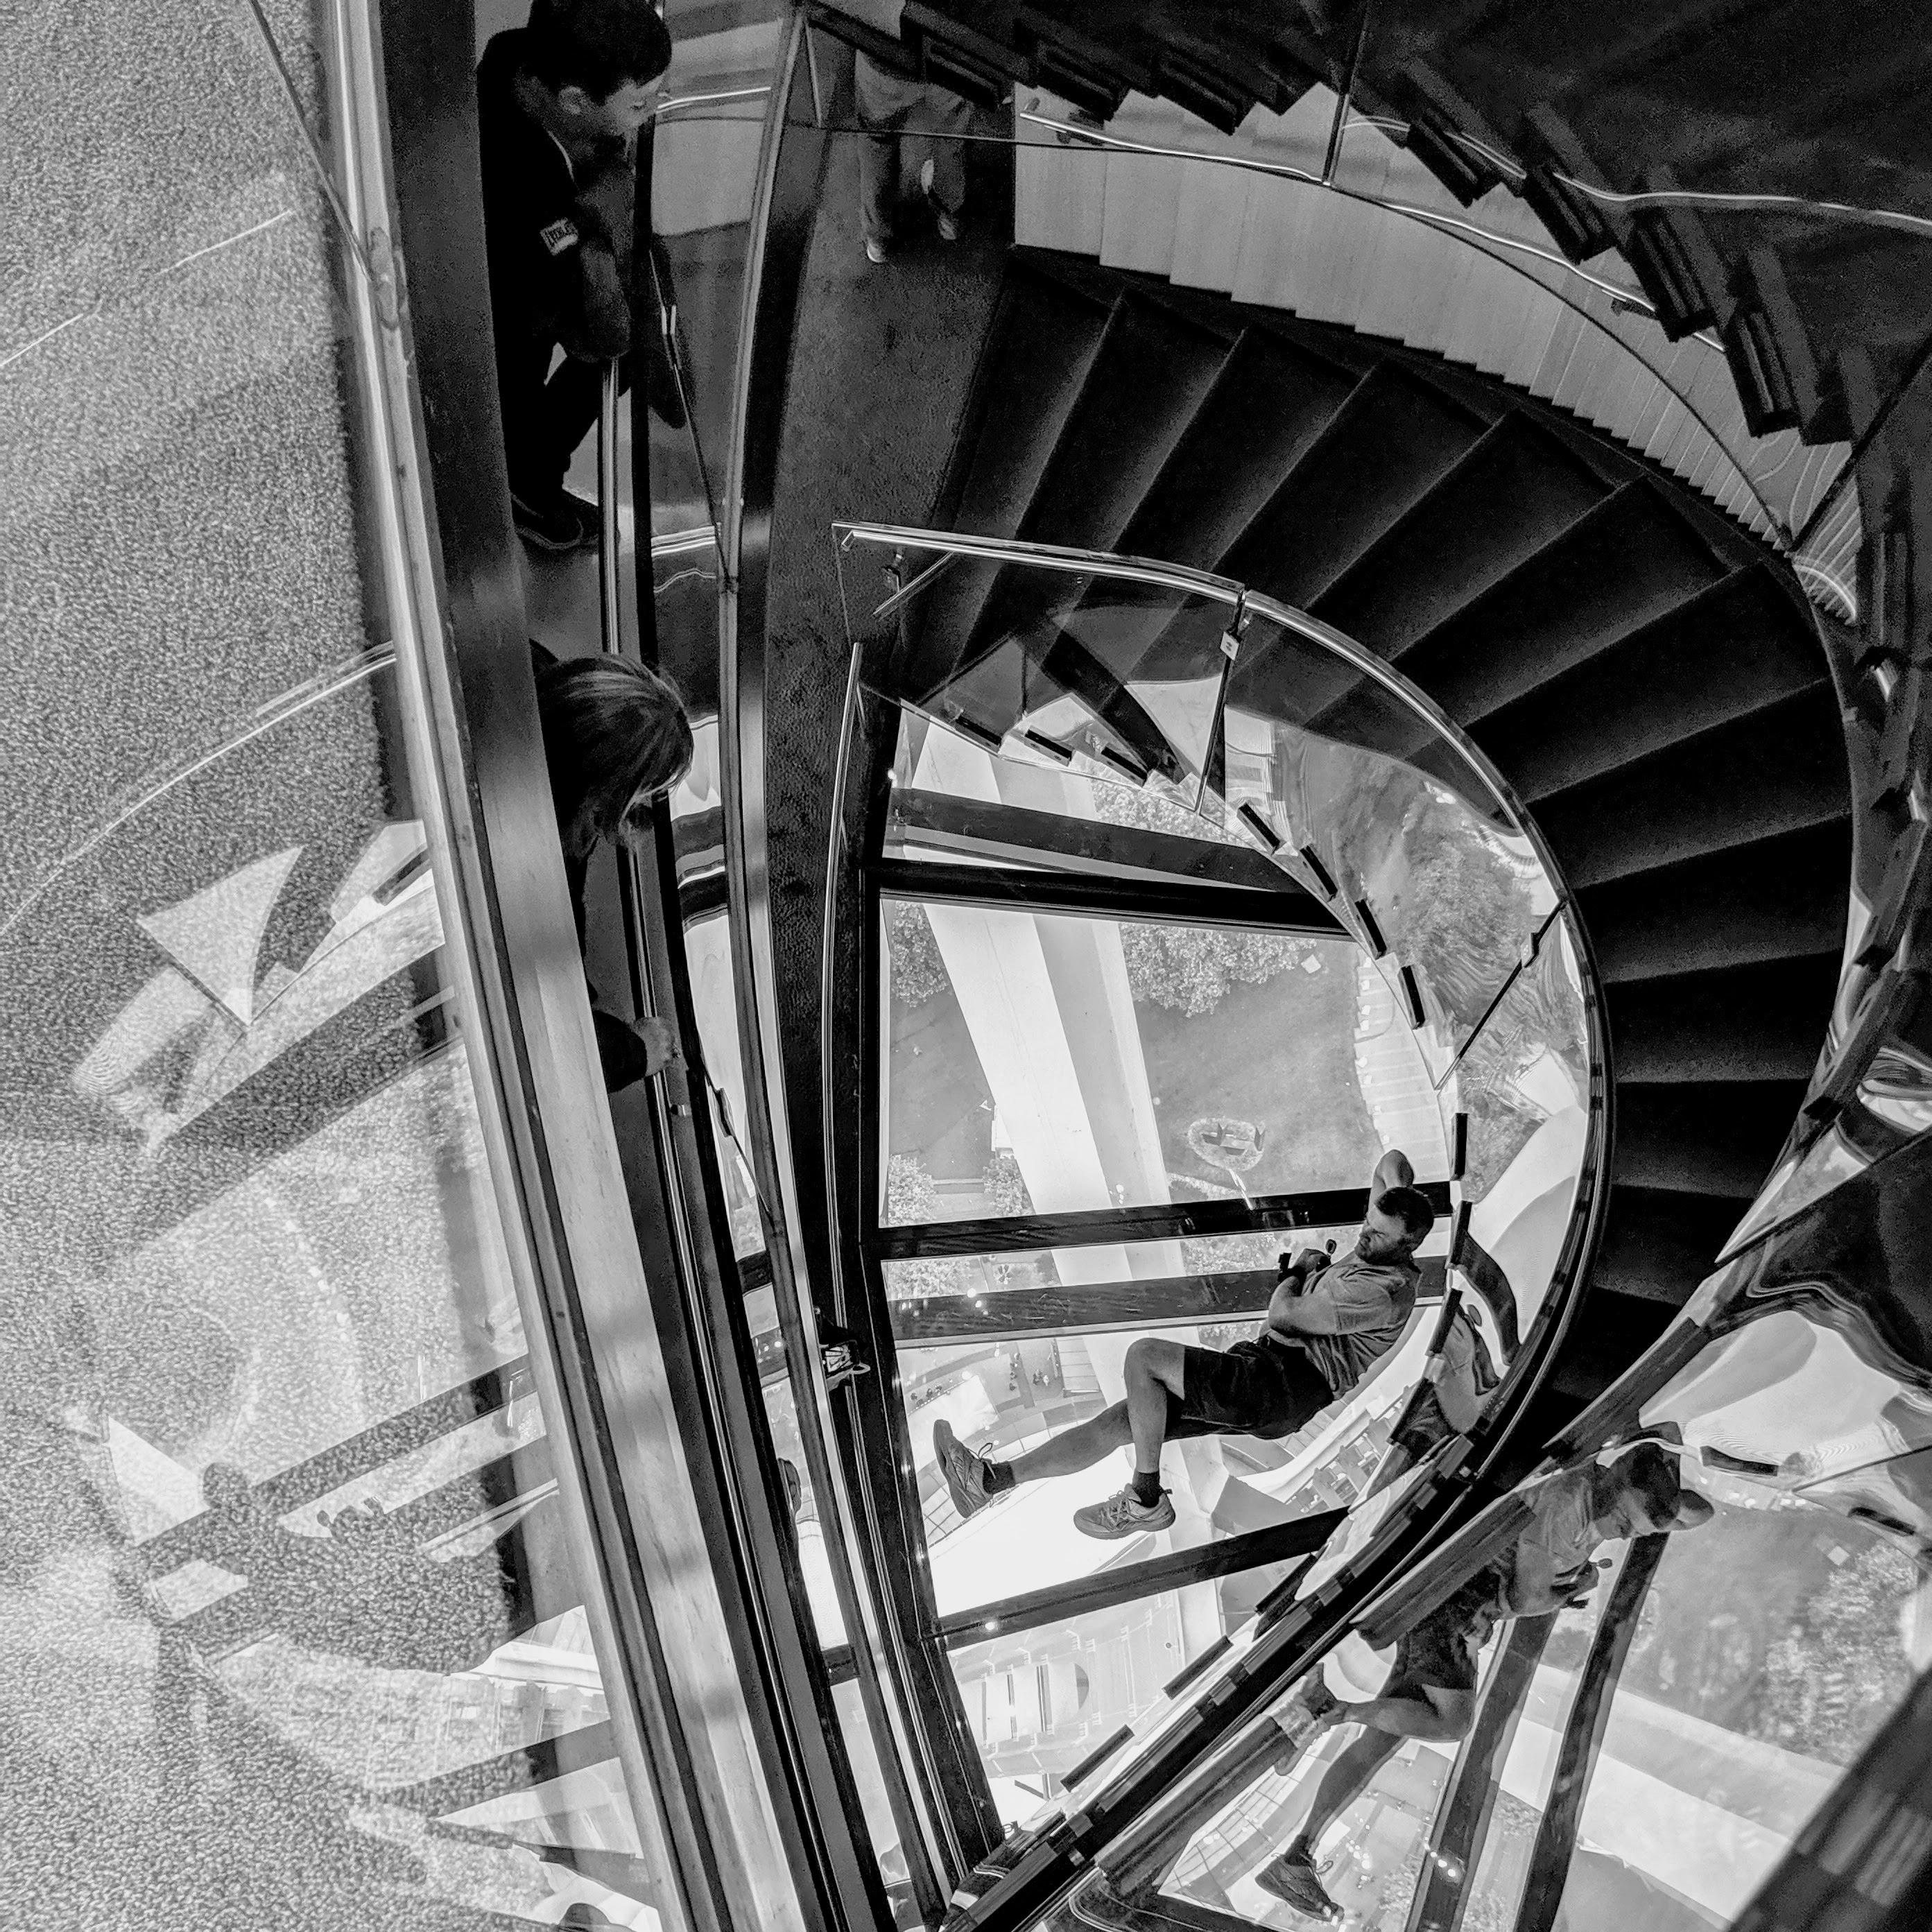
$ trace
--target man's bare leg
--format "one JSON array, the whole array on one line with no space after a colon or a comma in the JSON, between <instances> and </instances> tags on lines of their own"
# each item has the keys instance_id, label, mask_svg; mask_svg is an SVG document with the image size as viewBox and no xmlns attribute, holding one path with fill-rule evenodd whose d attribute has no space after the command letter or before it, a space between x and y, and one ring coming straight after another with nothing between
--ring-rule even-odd
<instances>
[{"instance_id":1,"label":"man's bare leg","mask_svg":"<svg viewBox=\"0 0 1932 1932\"><path fill-rule=\"evenodd\" d=\"M1108 1454L1126 1446L1132 1439L1128 1403L1123 1400L1113 1404L1088 1420L1062 1431L1008 1464L1014 1484L1026 1483L1073 1474L1094 1466Z\"/></svg>"},{"instance_id":2,"label":"man's bare leg","mask_svg":"<svg viewBox=\"0 0 1932 1932\"><path fill-rule=\"evenodd\" d=\"M1374 1777L1407 1738L1451 1742L1466 1735L1474 1712L1474 1694L1420 1687L1420 1696L1384 1697L1336 1706L1323 1719L1328 1724L1358 1723L1364 1730L1330 1765L1318 1786L1312 1806L1300 1829L1280 1855L1256 1876L1264 1890L1304 1911L1333 1910L1333 1904L1319 1884L1314 1866L1315 1850L1329 1826L1364 1792Z\"/></svg>"},{"instance_id":3,"label":"man's bare leg","mask_svg":"<svg viewBox=\"0 0 1932 1932\"><path fill-rule=\"evenodd\" d=\"M1015 1484L1070 1474L1092 1466L1111 1451L1132 1443L1137 1473L1157 1473L1169 1414L1169 1399L1183 1394L1184 1360L1181 1344L1143 1336L1130 1345L1124 1366L1126 1397L1085 1422L1062 1432L1008 1465Z\"/></svg>"}]
</instances>

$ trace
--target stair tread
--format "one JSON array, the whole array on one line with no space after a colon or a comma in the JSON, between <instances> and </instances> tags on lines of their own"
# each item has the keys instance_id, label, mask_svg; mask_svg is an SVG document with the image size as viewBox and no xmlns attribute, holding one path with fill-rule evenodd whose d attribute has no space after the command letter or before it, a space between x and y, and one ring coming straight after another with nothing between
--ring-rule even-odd
<instances>
[{"instance_id":1,"label":"stair tread","mask_svg":"<svg viewBox=\"0 0 1932 1932\"><path fill-rule=\"evenodd\" d=\"M1582 888L1840 817L1847 795L1844 748L1829 681L1817 686L1539 800L1534 815L1574 887Z\"/></svg>"},{"instance_id":2,"label":"stair tread","mask_svg":"<svg viewBox=\"0 0 1932 1932\"><path fill-rule=\"evenodd\" d=\"M1726 572L1694 530L1653 485L1645 481L1622 488L1480 598L1416 643L1397 659L1403 671L1460 720L1477 719L1582 662L1719 581Z\"/></svg>"},{"instance_id":3,"label":"stair tread","mask_svg":"<svg viewBox=\"0 0 1932 1932\"><path fill-rule=\"evenodd\" d=\"M1577 895L1579 910L1591 938L1600 977L1606 984L1810 954L1840 955L1844 944L1852 848L1849 815L1840 815L1824 823L1583 890Z\"/></svg>"},{"instance_id":4,"label":"stair tread","mask_svg":"<svg viewBox=\"0 0 1932 1932\"><path fill-rule=\"evenodd\" d=\"M1618 1083L1672 1084L1808 1079L1816 1065L1837 988L1839 962L1827 955L1621 983L1604 991Z\"/></svg>"},{"instance_id":5,"label":"stair tread","mask_svg":"<svg viewBox=\"0 0 1932 1932\"><path fill-rule=\"evenodd\" d=\"M1263 510L1217 563L1220 571L1262 593L1304 609L1476 442L1486 426L1480 416L1386 361L1370 370L1319 436L1307 446Z\"/></svg>"},{"instance_id":6,"label":"stair tread","mask_svg":"<svg viewBox=\"0 0 1932 1932\"><path fill-rule=\"evenodd\" d=\"M1126 528L1120 545L1126 553L1210 568L1263 508L1283 476L1339 411L1358 380L1354 375L1259 332L1245 331Z\"/></svg>"},{"instance_id":7,"label":"stair tread","mask_svg":"<svg viewBox=\"0 0 1932 1932\"><path fill-rule=\"evenodd\" d=\"M1814 634L1767 570L1740 570L1688 605L1628 636L1479 721L1472 733L1526 800L1532 802L1818 685L1827 673Z\"/></svg>"},{"instance_id":8,"label":"stair tread","mask_svg":"<svg viewBox=\"0 0 1932 1932\"><path fill-rule=\"evenodd\" d=\"M1569 447L1533 418L1514 411L1496 422L1457 464L1317 599L1314 614L1380 654L1390 657L1496 584L1551 542L1610 493Z\"/></svg>"}]
</instances>

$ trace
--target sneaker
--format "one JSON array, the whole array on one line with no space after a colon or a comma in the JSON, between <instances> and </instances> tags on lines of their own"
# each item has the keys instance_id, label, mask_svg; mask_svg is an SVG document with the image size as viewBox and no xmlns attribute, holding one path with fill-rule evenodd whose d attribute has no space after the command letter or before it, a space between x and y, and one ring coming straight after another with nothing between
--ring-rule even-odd
<instances>
[{"instance_id":1,"label":"sneaker","mask_svg":"<svg viewBox=\"0 0 1932 1932\"><path fill-rule=\"evenodd\" d=\"M957 212L948 209L935 199L933 193L934 164L930 158L922 164L920 178L922 192L932 211L938 232L942 241L950 243L958 241L961 230Z\"/></svg>"},{"instance_id":2,"label":"sneaker","mask_svg":"<svg viewBox=\"0 0 1932 1932\"><path fill-rule=\"evenodd\" d=\"M985 1461L972 1454L958 1442L949 1424L941 1420L934 1425L933 1442L935 1459L947 1485L951 1499L963 1521L986 1507L991 1498L986 1486Z\"/></svg>"},{"instance_id":3,"label":"sneaker","mask_svg":"<svg viewBox=\"0 0 1932 1932\"><path fill-rule=\"evenodd\" d=\"M1100 1503L1076 1511L1072 1521L1082 1534L1100 1539L1114 1540L1136 1534L1163 1529L1175 1522L1175 1513L1171 1500L1164 1492L1152 1506L1141 1503L1130 1481L1123 1490Z\"/></svg>"},{"instance_id":4,"label":"sneaker","mask_svg":"<svg viewBox=\"0 0 1932 1932\"><path fill-rule=\"evenodd\" d=\"M865 252L868 262L874 265L883 265L888 259L888 246L884 242L868 238L865 242Z\"/></svg>"},{"instance_id":5,"label":"sneaker","mask_svg":"<svg viewBox=\"0 0 1932 1932\"><path fill-rule=\"evenodd\" d=\"M599 540L600 523L597 507L559 486L553 494L527 496L512 490L512 496L514 521L520 534L534 548L557 554L596 546Z\"/></svg>"},{"instance_id":6,"label":"sneaker","mask_svg":"<svg viewBox=\"0 0 1932 1932\"><path fill-rule=\"evenodd\" d=\"M1311 1856L1306 1852L1291 1849L1273 1860L1256 1874L1256 1882L1262 1890L1300 1912L1326 1922L1340 1919L1341 1910L1322 1886Z\"/></svg>"}]
</instances>

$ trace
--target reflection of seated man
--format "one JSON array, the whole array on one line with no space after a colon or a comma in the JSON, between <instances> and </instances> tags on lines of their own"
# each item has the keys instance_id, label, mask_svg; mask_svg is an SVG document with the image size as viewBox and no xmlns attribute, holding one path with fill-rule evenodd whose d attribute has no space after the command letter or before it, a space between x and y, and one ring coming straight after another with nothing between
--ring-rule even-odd
<instances>
[{"instance_id":1,"label":"reflection of seated man","mask_svg":"<svg viewBox=\"0 0 1932 1932\"><path fill-rule=\"evenodd\" d=\"M1172 1525L1175 1513L1159 1480L1162 1442L1220 1432L1277 1438L1291 1434L1352 1388L1401 1336L1413 1307L1420 1274L1412 1257L1432 1224L1433 1212L1403 1154L1393 1150L1377 1165L1370 1185L1370 1205L1354 1250L1334 1264L1322 1250L1304 1249L1285 1270L1270 1304L1262 1338L1221 1352L1146 1336L1136 1339L1125 1354L1126 1399L1007 1464L995 1463L967 1451L944 1421L934 1426L934 1455L962 1519L1018 1484L1076 1473L1131 1442L1137 1473L1118 1495L1075 1513L1076 1526L1088 1535L1112 1539Z\"/></svg>"},{"instance_id":2,"label":"reflection of seated man","mask_svg":"<svg viewBox=\"0 0 1932 1932\"><path fill-rule=\"evenodd\" d=\"M1676 1461L1653 1444L1643 1445L1607 1467L1590 1464L1552 1479L1538 1496L1534 1516L1513 1550L1478 1573L1397 1642L1391 1675L1378 1696L1355 1704L1336 1700L1317 1671L1298 1690L1286 1714L1297 1751L1318 1730L1351 1722L1364 1728L1326 1768L1303 1827L1282 1853L1256 1875L1261 1889L1299 1910L1321 1918L1339 1918L1340 1911L1319 1882L1314 1850L1328 1827L1359 1798L1406 1738L1453 1743L1467 1736L1475 1713L1478 1656L1498 1620L1583 1604L1598 1575L1588 1559L1600 1544L1698 1526L1713 1514L1707 1499L1681 1489Z\"/></svg>"}]
</instances>

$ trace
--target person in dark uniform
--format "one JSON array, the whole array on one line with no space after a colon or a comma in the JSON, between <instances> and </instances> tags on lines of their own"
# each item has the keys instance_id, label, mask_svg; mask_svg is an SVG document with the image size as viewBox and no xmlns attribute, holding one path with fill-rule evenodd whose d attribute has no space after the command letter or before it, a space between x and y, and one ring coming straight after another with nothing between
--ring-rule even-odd
<instances>
[{"instance_id":1,"label":"person in dark uniform","mask_svg":"<svg viewBox=\"0 0 1932 1932\"><path fill-rule=\"evenodd\" d=\"M1017 1484L1075 1473L1131 1442L1135 1450L1136 1475L1118 1494L1074 1514L1082 1533L1108 1540L1171 1526L1175 1513L1159 1480L1162 1443L1206 1434L1235 1433L1273 1438L1291 1434L1352 1388L1400 1338L1413 1308L1420 1274L1412 1257L1433 1225L1434 1212L1402 1152L1391 1150L1377 1165L1370 1183L1370 1204L1354 1247L1339 1261L1312 1247L1283 1262L1262 1338L1222 1352L1145 1336L1130 1344L1124 1363L1126 1398L1006 1465L969 1453L944 1420L934 1429L934 1456L962 1519Z\"/></svg>"},{"instance_id":2,"label":"person in dark uniform","mask_svg":"<svg viewBox=\"0 0 1932 1932\"><path fill-rule=\"evenodd\" d=\"M515 523L526 539L542 549L564 552L596 542L596 508L566 490L563 481L572 453L597 420L604 362L618 358L624 382L634 348L647 357L653 406L682 418L655 320L633 319L629 300L636 232L635 141L672 55L668 31L646 0L535 0L526 27L496 34L488 44L478 70L479 140L491 309L505 446Z\"/></svg>"}]
</instances>

